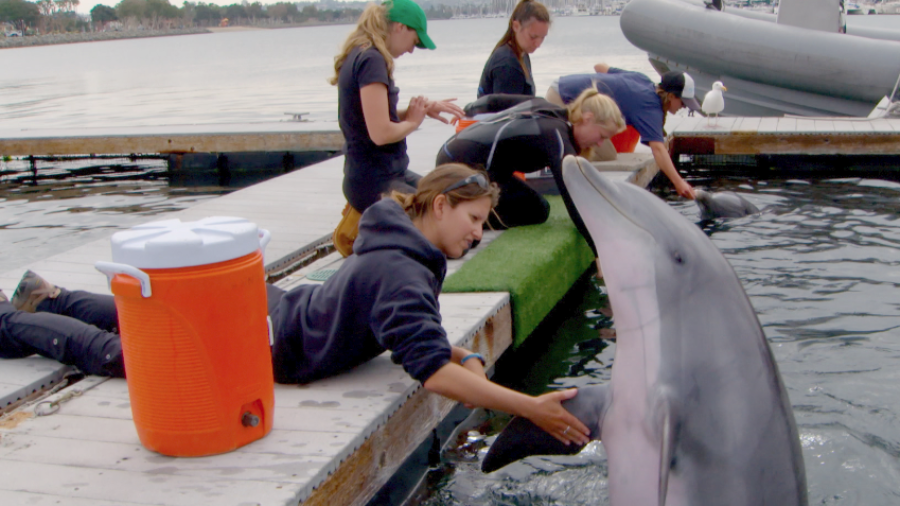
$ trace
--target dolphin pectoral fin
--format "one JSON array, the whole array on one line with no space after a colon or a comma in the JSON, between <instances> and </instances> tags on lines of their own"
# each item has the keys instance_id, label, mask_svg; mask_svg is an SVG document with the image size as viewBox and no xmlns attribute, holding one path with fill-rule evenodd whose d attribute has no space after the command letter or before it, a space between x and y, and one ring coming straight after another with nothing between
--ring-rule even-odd
<instances>
[{"instance_id":1,"label":"dolphin pectoral fin","mask_svg":"<svg viewBox=\"0 0 900 506\"><path fill-rule=\"evenodd\" d=\"M482 463L482 471L486 473L492 472L520 459L533 455L570 455L578 453L584 446L564 444L526 418L516 416L500 434L492 445ZM599 439L602 420L610 395L607 386L592 386L578 389L578 394L573 398L563 402L563 406L590 429L592 439Z\"/></svg>"},{"instance_id":2,"label":"dolphin pectoral fin","mask_svg":"<svg viewBox=\"0 0 900 506\"><path fill-rule=\"evenodd\" d=\"M533 455L571 455L579 452L584 446L570 445L565 445L529 420L521 417L515 417L507 426L494 442L482 463L482 471L486 473L492 472L520 459Z\"/></svg>"}]
</instances>

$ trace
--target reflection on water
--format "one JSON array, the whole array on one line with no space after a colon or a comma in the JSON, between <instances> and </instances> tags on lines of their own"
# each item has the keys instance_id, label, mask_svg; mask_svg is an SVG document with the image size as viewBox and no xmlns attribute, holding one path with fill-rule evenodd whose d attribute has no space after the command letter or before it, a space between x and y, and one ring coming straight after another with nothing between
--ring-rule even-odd
<instances>
[{"instance_id":1,"label":"reflection on water","mask_svg":"<svg viewBox=\"0 0 900 506\"><path fill-rule=\"evenodd\" d=\"M760 215L703 225L734 267L758 313L791 398L802 441L811 504L846 505L895 505L900 503L900 372L900 185L895 181L846 178L821 180L805 179L780 180L710 179L705 185L708 189L738 191L763 210ZM416 504L443 505L568 505L607 504L603 445L593 444L576 457L532 457L488 476L479 472L478 455L486 451L485 443L473 443L445 453L445 466L430 475L433 493ZM601 284L589 279L577 287L559 310L562 321L557 330L543 328L544 336L499 365L497 379L527 392L608 382L615 344L600 337L609 333L608 300ZM700 218L695 203L671 200L670 204L694 223ZM506 419L500 416L470 430L493 435Z\"/></svg>"}]
</instances>

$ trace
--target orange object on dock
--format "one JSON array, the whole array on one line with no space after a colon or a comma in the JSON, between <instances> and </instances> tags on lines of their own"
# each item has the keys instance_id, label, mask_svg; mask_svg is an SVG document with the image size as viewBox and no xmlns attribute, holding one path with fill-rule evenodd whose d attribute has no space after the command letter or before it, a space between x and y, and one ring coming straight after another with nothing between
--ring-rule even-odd
<instances>
[{"instance_id":1,"label":"orange object on dock","mask_svg":"<svg viewBox=\"0 0 900 506\"><path fill-rule=\"evenodd\" d=\"M467 118L462 118L457 121L455 133L459 133L466 128L478 122L478 120Z\"/></svg>"},{"instance_id":2,"label":"orange object on dock","mask_svg":"<svg viewBox=\"0 0 900 506\"><path fill-rule=\"evenodd\" d=\"M640 139L640 135L634 127L629 124L624 131L612 137L610 140L615 148L617 153L633 153Z\"/></svg>"},{"instance_id":3,"label":"orange object on dock","mask_svg":"<svg viewBox=\"0 0 900 506\"><path fill-rule=\"evenodd\" d=\"M111 278L110 286L115 297L133 418L142 445L165 455L189 457L228 452L263 437L273 428L274 386L268 328L265 278L259 229L245 220L232 218L209 218L197 222L161 221L138 227L113 235L113 264L101 262L96 267Z\"/></svg>"}]
</instances>

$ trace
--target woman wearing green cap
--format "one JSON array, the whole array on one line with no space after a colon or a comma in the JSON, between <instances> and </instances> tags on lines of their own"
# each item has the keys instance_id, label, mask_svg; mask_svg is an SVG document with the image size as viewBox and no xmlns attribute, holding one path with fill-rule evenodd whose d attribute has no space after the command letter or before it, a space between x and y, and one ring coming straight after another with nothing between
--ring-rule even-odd
<instances>
[{"instance_id":1,"label":"woman wearing green cap","mask_svg":"<svg viewBox=\"0 0 900 506\"><path fill-rule=\"evenodd\" d=\"M335 74L329 82L339 88L339 124L345 139L344 151L345 155L343 191L352 209L345 210L345 216L357 215L379 200L384 193L394 190L410 193L414 191L420 176L408 170L409 160L406 151L406 137L419 127L426 116L448 123L441 113L462 117L464 113L452 100L431 101L421 95L412 98L407 109L398 109L399 90L393 82L394 59L413 51L415 47L432 49L436 46L426 32L427 23L424 11L411 0L391 0L380 5L370 4L360 16L356 29L349 35L335 61Z\"/></svg>"}]
</instances>

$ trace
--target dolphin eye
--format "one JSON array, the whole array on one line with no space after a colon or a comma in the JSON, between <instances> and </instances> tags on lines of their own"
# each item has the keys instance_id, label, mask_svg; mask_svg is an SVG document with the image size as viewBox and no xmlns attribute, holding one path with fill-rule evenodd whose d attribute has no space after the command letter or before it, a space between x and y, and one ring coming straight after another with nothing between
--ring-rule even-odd
<instances>
[{"instance_id":1,"label":"dolphin eye","mask_svg":"<svg viewBox=\"0 0 900 506\"><path fill-rule=\"evenodd\" d=\"M681 253L675 250L672 254L673 260L678 264L682 264L684 263L684 259L682 257Z\"/></svg>"}]
</instances>

